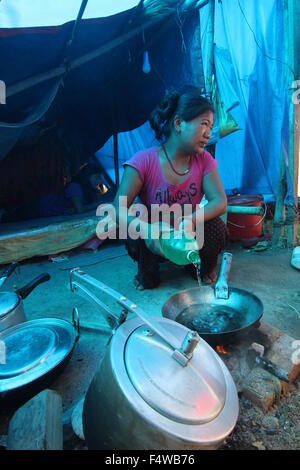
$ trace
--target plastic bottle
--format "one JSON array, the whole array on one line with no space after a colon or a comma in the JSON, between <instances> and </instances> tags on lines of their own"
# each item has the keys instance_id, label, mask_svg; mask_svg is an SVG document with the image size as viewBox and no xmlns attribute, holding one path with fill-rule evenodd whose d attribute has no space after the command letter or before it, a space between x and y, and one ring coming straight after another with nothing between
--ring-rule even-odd
<instances>
[{"instance_id":1,"label":"plastic bottle","mask_svg":"<svg viewBox=\"0 0 300 470\"><path fill-rule=\"evenodd\" d=\"M200 261L199 252L197 248L191 250L191 245L195 244L196 246L196 241L191 240L187 238L182 234L182 239L176 239L174 236L174 231L170 231L170 238L165 239L161 236L159 240L160 247L165 257L174 263L178 265L187 265L189 264L200 265Z\"/></svg>"}]
</instances>

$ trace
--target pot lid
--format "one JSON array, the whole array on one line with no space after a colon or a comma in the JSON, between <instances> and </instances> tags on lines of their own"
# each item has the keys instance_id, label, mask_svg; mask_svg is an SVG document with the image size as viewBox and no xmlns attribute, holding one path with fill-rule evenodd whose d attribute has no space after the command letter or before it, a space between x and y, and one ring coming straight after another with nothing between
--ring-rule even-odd
<instances>
[{"instance_id":1,"label":"pot lid","mask_svg":"<svg viewBox=\"0 0 300 470\"><path fill-rule=\"evenodd\" d=\"M76 333L71 323L64 320L48 318L48 319L33 320L21 323L13 327L8 328L0 333L0 393L10 391L28 384L44 375L62 362L65 357L72 351L76 341Z\"/></svg>"},{"instance_id":2,"label":"pot lid","mask_svg":"<svg viewBox=\"0 0 300 470\"><path fill-rule=\"evenodd\" d=\"M132 384L141 397L154 409L162 415L177 422L189 424L200 424L209 422L216 418L224 407L226 396L226 383L219 358L215 352L206 342L201 339L194 351L192 358L184 368L172 357L173 349L147 326L142 325L131 334L125 346L125 362L128 375ZM162 319L166 328L181 340L183 340L188 330L183 326L170 320Z\"/></svg>"},{"instance_id":3,"label":"pot lid","mask_svg":"<svg viewBox=\"0 0 300 470\"><path fill-rule=\"evenodd\" d=\"M16 308L19 302L20 302L20 297L19 299L18 295L13 292L1 292L0 295L0 320L6 315L11 312L14 308Z\"/></svg>"}]
</instances>

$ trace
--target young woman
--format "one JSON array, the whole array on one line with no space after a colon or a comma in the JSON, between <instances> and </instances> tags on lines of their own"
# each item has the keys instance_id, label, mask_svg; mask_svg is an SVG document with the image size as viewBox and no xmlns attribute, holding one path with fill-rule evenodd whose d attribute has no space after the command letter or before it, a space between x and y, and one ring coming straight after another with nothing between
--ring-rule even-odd
<instances>
[{"instance_id":1,"label":"young woman","mask_svg":"<svg viewBox=\"0 0 300 470\"><path fill-rule=\"evenodd\" d=\"M219 217L226 211L227 201L225 193L216 168L217 162L204 148L208 143L213 125L213 108L211 103L203 97L198 89L190 89L182 93L167 91L161 104L151 113L150 124L154 131L157 140L161 142L161 146L149 148L139 152L124 164L124 175L114 202L116 209L118 205L118 197L127 195L127 207L131 206L137 195L150 214L151 204L166 204L170 206L175 203L182 205L187 204L193 204L193 222L196 222L196 211L204 195L208 201L204 208L204 245L199 252L201 260L201 280L206 283L212 283L216 281L215 269L217 264L218 255L226 245L227 239L227 230L225 225ZM148 250L143 238L137 240L127 239L126 246L129 254L138 264L138 273L135 278L137 288L153 288L159 285L159 264L160 258ZM196 269L190 265L188 269L196 279ZM149 230L145 223L141 228L141 232ZM117 216L121 222L120 215L117 210ZM128 223L133 219L128 216Z\"/></svg>"}]
</instances>

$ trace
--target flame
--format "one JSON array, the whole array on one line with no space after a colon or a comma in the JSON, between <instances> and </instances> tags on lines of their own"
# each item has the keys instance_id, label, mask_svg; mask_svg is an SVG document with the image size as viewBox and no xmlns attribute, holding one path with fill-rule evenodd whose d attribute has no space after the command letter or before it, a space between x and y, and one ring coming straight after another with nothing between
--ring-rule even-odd
<instances>
[{"instance_id":1,"label":"flame","mask_svg":"<svg viewBox=\"0 0 300 470\"><path fill-rule=\"evenodd\" d=\"M222 345L217 345L216 347L216 351L221 354L227 355L228 353L224 348Z\"/></svg>"}]
</instances>

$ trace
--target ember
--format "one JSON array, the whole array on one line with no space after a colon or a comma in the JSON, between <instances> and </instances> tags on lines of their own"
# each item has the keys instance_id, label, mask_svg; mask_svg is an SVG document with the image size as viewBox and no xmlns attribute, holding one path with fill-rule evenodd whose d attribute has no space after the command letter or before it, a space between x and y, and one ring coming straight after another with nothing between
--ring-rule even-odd
<instances>
[{"instance_id":1,"label":"ember","mask_svg":"<svg viewBox=\"0 0 300 470\"><path fill-rule=\"evenodd\" d=\"M228 354L227 352L222 345L217 345L216 347L216 351L221 354L227 355Z\"/></svg>"}]
</instances>

